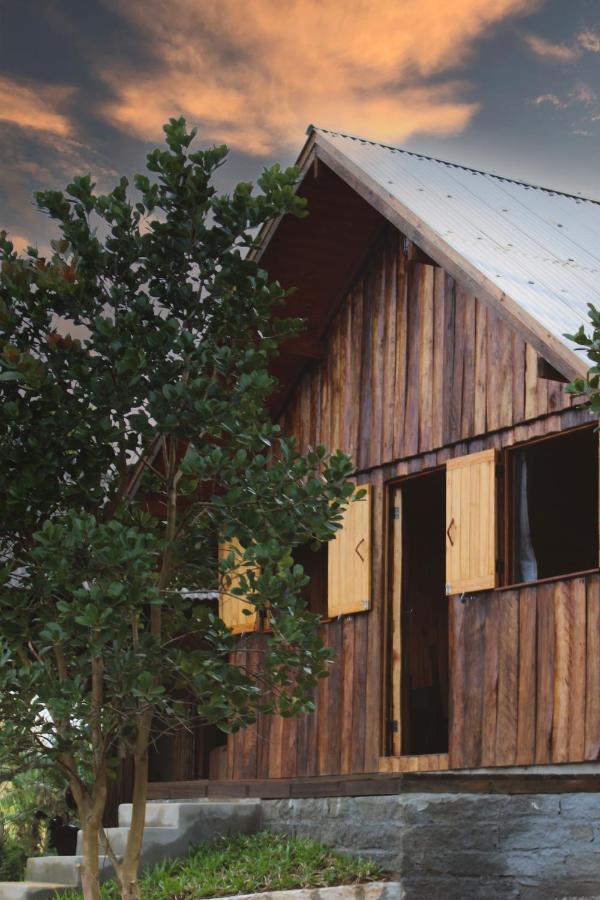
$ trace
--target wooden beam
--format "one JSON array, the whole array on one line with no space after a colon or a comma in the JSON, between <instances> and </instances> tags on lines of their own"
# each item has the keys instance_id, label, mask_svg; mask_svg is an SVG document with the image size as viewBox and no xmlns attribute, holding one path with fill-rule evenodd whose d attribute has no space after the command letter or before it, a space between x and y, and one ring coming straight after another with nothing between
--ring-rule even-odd
<instances>
[{"instance_id":1,"label":"wooden beam","mask_svg":"<svg viewBox=\"0 0 600 900\"><path fill-rule=\"evenodd\" d=\"M560 372L545 359L541 356L538 356L537 365L537 374L539 378L566 383L570 380Z\"/></svg>"},{"instance_id":2,"label":"wooden beam","mask_svg":"<svg viewBox=\"0 0 600 900\"><path fill-rule=\"evenodd\" d=\"M582 792L598 793L600 789L600 772L545 773L509 772L504 773L444 771L440 769L427 771L397 772L294 778L259 779L239 780L208 780L150 783L148 787L148 800L212 797L306 798L315 797L364 796L410 793L459 793L529 794L544 793L554 794ZM436 758L443 765L444 754Z\"/></svg>"}]
</instances>

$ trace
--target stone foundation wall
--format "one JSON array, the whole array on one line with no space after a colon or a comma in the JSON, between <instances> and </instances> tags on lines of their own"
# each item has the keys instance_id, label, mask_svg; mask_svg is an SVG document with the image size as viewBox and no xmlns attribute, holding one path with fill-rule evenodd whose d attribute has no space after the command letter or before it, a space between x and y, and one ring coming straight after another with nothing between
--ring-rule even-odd
<instances>
[{"instance_id":1,"label":"stone foundation wall","mask_svg":"<svg viewBox=\"0 0 600 900\"><path fill-rule=\"evenodd\" d=\"M407 900L486 900L490 898L521 898L543 900L600 897L600 794L579 793L548 795L441 794L430 793L364 797L262 800L263 827L274 831L310 837L348 853L374 858L402 882Z\"/></svg>"}]
</instances>

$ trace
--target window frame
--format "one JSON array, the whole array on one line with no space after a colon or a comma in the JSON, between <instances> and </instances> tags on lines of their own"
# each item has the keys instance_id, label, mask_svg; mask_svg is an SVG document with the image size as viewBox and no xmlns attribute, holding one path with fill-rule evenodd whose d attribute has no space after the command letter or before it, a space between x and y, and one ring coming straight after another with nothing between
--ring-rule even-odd
<instances>
[{"instance_id":1,"label":"window frame","mask_svg":"<svg viewBox=\"0 0 600 900\"><path fill-rule=\"evenodd\" d=\"M500 456L501 472L501 481L499 487L500 496L498 506L498 514L503 519L498 525L498 558L500 562L500 574L501 582L495 590L504 591L533 586L590 574L600 571L600 437L597 441L598 445L597 463L599 478L599 487L597 499L597 515L599 523L599 544L596 565L590 568L539 578L529 581L516 581L514 574L514 544L516 531L514 527L515 507L515 494L514 461L519 451L538 444L560 439L584 430L597 431L598 422L590 422L539 436L512 444L502 449Z\"/></svg>"}]
</instances>

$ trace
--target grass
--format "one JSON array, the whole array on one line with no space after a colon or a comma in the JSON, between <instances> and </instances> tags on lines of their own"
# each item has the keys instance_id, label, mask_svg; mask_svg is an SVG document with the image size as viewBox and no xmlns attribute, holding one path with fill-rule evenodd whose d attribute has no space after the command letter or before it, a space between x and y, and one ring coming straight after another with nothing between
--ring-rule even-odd
<instances>
[{"instance_id":1,"label":"grass","mask_svg":"<svg viewBox=\"0 0 600 900\"><path fill-rule=\"evenodd\" d=\"M308 839L288 837L265 832L248 836L242 835L220 838L198 847L183 858L162 862L142 875L140 881L141 893L144 900L185 900L297 888L316 888L343 884L362 883L386 878L383 872L373 861L349 857ZM115 884L109 882L102 886L102 900L118 900L119 894ZM68 896L73 898L82 896L71 891Z\"/></svg>"}]
</instances>

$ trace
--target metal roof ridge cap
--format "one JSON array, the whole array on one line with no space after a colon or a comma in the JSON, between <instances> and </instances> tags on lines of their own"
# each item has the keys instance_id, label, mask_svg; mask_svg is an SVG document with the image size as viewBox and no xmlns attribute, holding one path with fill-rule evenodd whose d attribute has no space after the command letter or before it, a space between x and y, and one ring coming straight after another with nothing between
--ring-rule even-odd
<instances>
[{"instance_id":1,"label":"metal roof ridge cap","mask_svg":"<svg viewBox=\"0 0 600 900\"><path fill-rule=\"evenodd\" d=\"M307 134L317 136L321 133L379 147L386 150L424 160L479 175L531 189L541 191L545 193L600 206L600 199L574 194L556 189L497 174L462 164L445 160L422 153L395 146L367 138L310 124L306 130Z\"/></svg>"}]
</instances>

